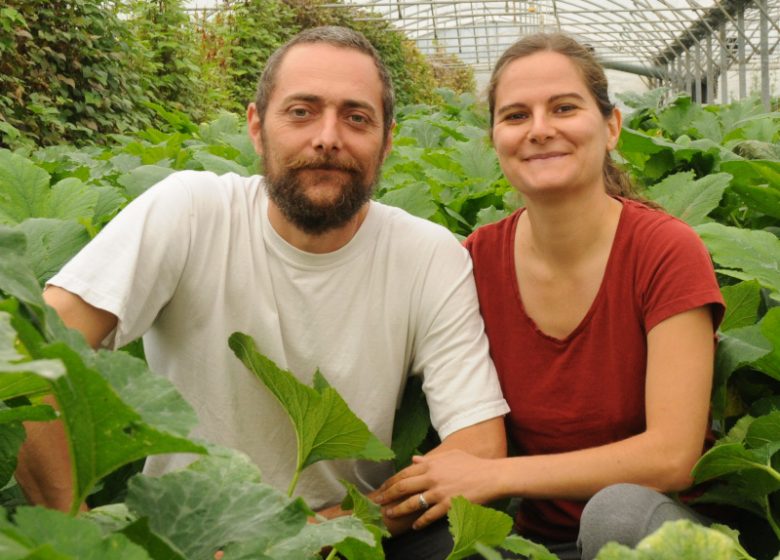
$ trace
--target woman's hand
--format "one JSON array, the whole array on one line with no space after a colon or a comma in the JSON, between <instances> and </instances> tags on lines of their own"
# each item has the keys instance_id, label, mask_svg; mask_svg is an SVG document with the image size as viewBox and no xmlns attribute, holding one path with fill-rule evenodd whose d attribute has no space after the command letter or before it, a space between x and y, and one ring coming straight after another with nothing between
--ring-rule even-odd
<instances>
[{"instance_id":1,"label":"woman's hand","mask_svg":"<svg viewBox=\"0 0 780 560\"><path fill-rule=\"evenodd\" d=\"M452 450L413 457L413 464L387 480L378 491L377 502L384 506L383 513L390 519L416 513L425 512L411 525L415 529L420 529L445 515L449 510L452 498L461 495L474 503L485 503L500 497L497 473L500 468L500 460L483 459L459 450Z\"/></svg>"}]
</instances>

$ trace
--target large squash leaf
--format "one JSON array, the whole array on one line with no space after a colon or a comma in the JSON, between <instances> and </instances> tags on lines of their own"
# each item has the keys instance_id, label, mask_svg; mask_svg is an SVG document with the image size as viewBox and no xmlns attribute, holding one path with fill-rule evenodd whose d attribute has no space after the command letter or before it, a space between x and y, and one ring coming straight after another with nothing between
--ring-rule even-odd
<instances>
[{"instance_id":1,"label":"large squash leaf","mask_svg":"<svg viewBox=\"0 0 780 560\"><path fill-rule=\"evenodd\" d=\"M282 370L268 358L259 353L252 338L242 333L234 333L229 339L230 347L247 368L262 381L277 399L290 417L296 433L298 447L297 468L289 490L291 494L299 474L306 466L322 460L348 458L357 458L377 461L393 459L394 453L370 432L365 423L352 412L338 393L330 386L319 372L315 373L313 388L300 383L291 372Z\"/></svg>"}]
</instances>

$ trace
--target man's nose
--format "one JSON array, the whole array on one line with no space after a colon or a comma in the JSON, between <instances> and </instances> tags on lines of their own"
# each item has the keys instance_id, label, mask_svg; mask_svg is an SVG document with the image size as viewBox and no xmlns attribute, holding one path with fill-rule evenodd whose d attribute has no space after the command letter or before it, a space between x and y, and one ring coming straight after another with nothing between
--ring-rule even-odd
<instances>
[{"instance_id":1,"label":"man's nose","mask_svg":"<svg viewBox=\"0 0 780 560\"><path fill-rule=\"evenodd\" d=\"M321 117L317 131L313 140L313 145L316 150L328 151L337 150L342 147L342 141L339 117L335 112L325 111Z\"/></svg>"}]
</instances>

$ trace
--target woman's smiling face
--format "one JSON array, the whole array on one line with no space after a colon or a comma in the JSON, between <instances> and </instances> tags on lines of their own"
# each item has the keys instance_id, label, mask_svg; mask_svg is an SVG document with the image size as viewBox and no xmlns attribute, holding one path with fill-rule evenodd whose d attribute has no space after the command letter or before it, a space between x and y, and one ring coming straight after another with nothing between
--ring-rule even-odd
<instances>
[{"instance_id":1,"label":"woman's smiling face","mask_svg":"<svg viewBox=\"0 0 780 560\"><path fill-rule=\"evenodd\" d=\"M541 51L509 62L501 72L496 89L492 138L503 171L510 183L526 196L561 194L572 190L595 188L604 190L603 165L605 156L617 143L621 121L619 112L615 111L607 118L602 115L579 70L567 56L552 51Z\"/></svg>"}]
</instances>

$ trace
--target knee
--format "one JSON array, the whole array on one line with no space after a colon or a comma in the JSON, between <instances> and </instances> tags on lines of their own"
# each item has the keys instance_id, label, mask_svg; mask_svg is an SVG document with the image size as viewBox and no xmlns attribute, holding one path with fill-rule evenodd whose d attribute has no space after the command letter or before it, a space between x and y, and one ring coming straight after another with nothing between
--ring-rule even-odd
<instances>
[{"instance_id":1,"label":"knee","mask_svg":"<svg viewBox=\"0 0 780 560\"><path fill-rule=\"evenodd\" d=\"M592 559L606 543L613 541L633 547L651 531L653 512L670 499L659 493L639 485L622 483L607 487L598 492L587 502L581 518L578 542L584 560Z\"/></svg>"}]
</instances>

